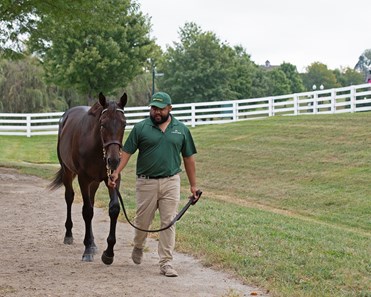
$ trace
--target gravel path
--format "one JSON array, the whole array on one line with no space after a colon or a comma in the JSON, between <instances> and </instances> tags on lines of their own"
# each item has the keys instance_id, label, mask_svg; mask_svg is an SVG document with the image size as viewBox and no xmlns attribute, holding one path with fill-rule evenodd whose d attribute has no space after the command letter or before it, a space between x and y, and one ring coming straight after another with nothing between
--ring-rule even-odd
<instances>
[{"instance_id":1,"label":"gravel path","mask_svg":"<svg viewBox=\"0 0 371 297\"><path fill-rule=\"evenodd\" d=\"M105 249L109 226L109 218L107 213L101 209L96 209L93 222L95 239L100 250L93 263L82 262L81 258L84 247L82 242L84 229L81 214L81 204L73 204L74 233L75 243L71 245L63 245L65 215L66 211L62 189L52 192L46 191L47 181L31 176L19 175L15 169L0 168L0 255L1 259L0 272L0 296L12 297L29 296L107 296L174 297L193 296L207 297L268 296L257 288L246 286L224 273L203 267L195 258L179 253L175 254L174 265L180 276L176 278L167 278L159 274L156 240L152 239L147 240L148 248L141 265L135 265L130 258L133 230L128 224L118 223L114 262L110 267L103 264L100 259L101 252Z\"/></svg>"}]
</instances>

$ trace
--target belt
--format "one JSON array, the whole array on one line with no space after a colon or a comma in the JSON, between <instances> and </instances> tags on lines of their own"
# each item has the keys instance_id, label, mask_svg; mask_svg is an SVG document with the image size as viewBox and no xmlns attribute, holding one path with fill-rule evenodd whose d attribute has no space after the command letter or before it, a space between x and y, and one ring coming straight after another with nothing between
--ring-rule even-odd
<instances>
[{"instance_id":1,"label":"belt","mask_svg":"<svg viewBox=\"0 0 371 297\"><path fill-rule=\"evenodd\" d=\"M137 175L138 178L143 179L159 179L168 178L173 176L175 175L161 176L150 176L144 175L140 174L142 175Z\"/></svg>"}]
</instances>

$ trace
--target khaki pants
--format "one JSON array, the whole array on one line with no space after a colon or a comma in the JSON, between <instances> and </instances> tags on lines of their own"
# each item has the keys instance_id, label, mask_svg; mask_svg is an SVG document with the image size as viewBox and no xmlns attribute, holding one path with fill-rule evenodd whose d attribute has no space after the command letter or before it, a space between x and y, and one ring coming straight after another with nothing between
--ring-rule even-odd
<instances>
[{"instance_id":1,"label":"khaki pants","mask_svg":"<svg viewBox=\"0 0 371 297\"><path fill-rule=\"evenodd\" d=\"M177 214L180 198L180 176L178 174L168 178L156 179L149 179L137 178L136 183L136 188L137 210L135 220L135 225L142 229L147 229L149 228L158 208L161 222L161 228L166 227ZM173 251L175 247L175 225L166 230L159 232L159 239L158 250L160 267L166 264L171 264L173 257ZM144 249L146 239L148 233L141 231L135 229L134 246L137 248Z\"/></svg>"}]
</instances>

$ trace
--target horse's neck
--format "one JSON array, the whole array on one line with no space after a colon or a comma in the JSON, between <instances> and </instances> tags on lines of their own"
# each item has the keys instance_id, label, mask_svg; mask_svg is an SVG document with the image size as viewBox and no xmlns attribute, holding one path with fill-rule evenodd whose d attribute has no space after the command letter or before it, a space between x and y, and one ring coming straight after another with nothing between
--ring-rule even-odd
<instances>
[{"instance_id":1,"label":"horse's neck","mask_svg":"<svg viewBox=\"0 0 371 297\"><path fill-rule=\"evenodd\" d=\"M99 120L94 116L87 114L85 116L84 114L83 129L84 133L83 133L82 137L84 137L94 146L102 146L100 127Z\"/></svg>"}]
</instances>

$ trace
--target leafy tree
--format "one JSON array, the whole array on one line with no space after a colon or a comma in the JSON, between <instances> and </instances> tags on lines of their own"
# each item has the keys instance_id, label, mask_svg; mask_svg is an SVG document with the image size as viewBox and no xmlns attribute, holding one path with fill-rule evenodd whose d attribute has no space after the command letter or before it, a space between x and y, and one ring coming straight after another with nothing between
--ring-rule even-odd
<instances>
[{"instance_id":1,"label":"leafy tree","mask_svg":"<svg viewBox=\"0 0 371 297\"><path fill-rule=\"evenodd\" d=\"M249 98L253 97L254 92L253 91L256 87L253 82L255 75L259 68L250 60L250 56L246 52L241 46L235 46L233 54L232 65L230 81L230 88L235 94L233 99L242 99Z\"/></svg>"},{"instance_id":2,"label":"leafy tree","mask_svg":"<svg viewBox=\"0 0 371 297\"><path fill-rule=\"evenodd\" d=\"M0 60L0 112L29 113L38 112L59 111L63 111L73 106L82 104L75 91L62 89L56 86L48 86L43 79L44 75L44 71L38 60L33 57L26 57L23 59L14 61L4 59Z\"/></svg>"},{"instance_id":3,"label":"leafy tree","mask_svg":"<svg viewBox=\"0 0 371 297\"><path fill-rule=\"evenodd\" d=\"M96 22L86 24L77 19L71 21L67 24L62 26L52 18L45 20L40 26L41 35L48 36L48 42L31 39L31 50L37 50L44 62L48 81L64 88L73 88L86 96L90 105L95 94L101 91L109 95L113 93L116 89L125 87L135 76L141 73L147 60L154 48L154 43L148 36L150 26L147 18L142 15L137 5L133 5L130 1L112 0L107 2L101 1L97 3L97 8L92 11L92 17ZM108 19L104 23L101 15Z\"/></svg>"},{"instance_id":4,"label":"leafy tree","mask_svg":"<svg viewBox=\"0 0 371 297\"><path fill-rule=\"evenodd\" d=\"M267 96L276 96L290 93L290 82L283 71L282 70L278 68L274 68L274 69L267 72L268 82L268 90L267 88L268 94L265 95Z\"/></svg>"},{"instance_id":5,"label":"leafy tree","mask_svg":"<svg viewBox=\"0 0 371 297\"><path fill-rule=\"evenodd\" d=\"M168 91L172 96L175 102L187 102L212 101L242 98L249 95L251 91L252 79L248 77L253 67L248 55L244 51L241 47L232 48L226 44L222 43L213 32L204 32L194 23L186 23L184 27L180 29L180 42L174 43L174 47L168 47L160 67L160 72L164 72L164 76L159 82L161 88Z\"/></svg>"},{"instance_id":6,"label":"leafy tree","mask_svg":"<svg viewBox=\"0 0 371 297\"><path fill-rule=\"evenodd\" d=\"M295 65L288 63L284 63L279 66L279 68L285 75L288 80L290 85L290 89L289 93L297 93L304 92L305 88L302 80L299 73L298 74L297 68Z\"/></svg>"},{"instance_id":7,"label":"leafy tree","mask_svg":"<svg viewBox=\"0 0 371 297\"><path fill-rule=\"evenodd\" d=\"M354 68L354 69L362 72L364 77L364 82L368 81L369 78L371 78L371 49L368 49L363 52Z\"/></svg>"},{"instance_id":8,"label":"leafy tree","mask_svg":"<svg viewBox=\"0 0 371 297\"><path fill-rule=\"evenodd\" d=\"M3 0L0 4L0 13L1 17L0 24L0 49L9 56L14 57L21 57L27 49L25 42L31 36L35 39L45 39L40 33L39 28L45 20L52 18L60 25L64 24L74 17L78 17L84 22L92 22L90 18L90 13L99 0L83 1L85 0L35 0L31 1L25 0L21 1Z\"/></svg>"},{"instance_id":9,"label":"leafy tree","mask_svg":"<svg viewBox=\"0 0 371 297\"><path fill-rule=\"evenodd\" d=\"M23 55L27 56L29 54L27 44L29 39L41 44L48 43L54 32L51 30L43 30L53 22L55 27L65 28L67 26L75 26L80 27L83 23L87 28L99 22L103 27L107 24L114 24L115 19L110 18L110 10L106 7L114 6L118 3L128 3L130 0L109 1L95 0L86 1L82 0L25 0L18 1L10 0L4 0L0 2L0 48L7 56L19 58Z\"/></svg>"},{"instance_id":10,"label":"leafy tree","mask_svg":"<svg viewBox=\"0 0 371 297\"><path fill-rule=\"evenodd\" d=\"M337 82L335 74L331 70L330 71L326 65L319 62L315 62L310 65L306 68L306 73L302 74L302 77L304 85L306 89L306 90L311 91L314 84L318 87L317 88L321 85L323 85L326 89L339 87L341 85Z\"/></svg>"},{"instance_id":11,"label":"leafy tree","mask_svg":"<svg viewBox=\"0 0 371 297\"><path fill-rule=\"evenodd\" d=\"M254 98L258 98L262 97L269 96L269 88L270 80L268 75L267 74L266 70L261 69L263 68L258 68L254 74L252 80L252 85L253 85L251 97Z\"/></svg>"},{"instance_id":12,"label":"leafy tree","mask_svg":"<svg viewBox=\"0 0 371 297\"><path fill-rule=\"evenodd\" d=\"M364 56L369 60L371 60L371 49L366 49L363 53Z\"/></svg>"},{"instance_id":13,"label":"leafy tree","mask_svg":"<svg viewBox=\"0 0 371 297\"><path fill-rule=\"evenodd\" d=\"M174 102L184 102L188 100L195 102L206 100L218 100L227 97L227 70L223 65L228 56L226 52L221 49L223 46L217 37L212 32L202 32L200 28L194 23L187 23L184 27L180 29L180 43L174 43L174 48L169 47L165 53L164 58L164 62L160 68L164 75L163 79L159 83L162 89L167 90L172 96Z\"/></svg>"},{"instance_id":14,"label":"leafy tree","mask_svg":"<svg viewBox=\"0 0 371 297\"><path fill-rule=\"evenodd\" d=\"M46 111L48 110L47 101L47 87L42 79L42 68L37 65L38 62L33 58L27 58L27 59L14 62L3 60L0 67L1 68L0 91L1 96L0 99L3 112L31 112Z\"/></svg>"},{"instance_id":15,"label":"leafy tree","mask_svg":"<svg viewBox=\"0 0 371 297\"><path fill-rule=\"evenodd\" d=\"M340 69L335 69L334 72L337 81L340 85L341 87L345 87L347 86L360 84L364 83L364 75L358 71L347 67L347 68L339 70Z\"/></svg>"},{"instance_id":16,"label":"leafy tree","mask_svg":"<svg viewBox=\"0 0 371 297\"><path fill-rule=\"evenodd\" d=\"M62 88L74 88L89 99L96 93L100 91L110 94L116 89L125 87L133 78L142 72L146 61L151 55L155 42L149 38L150 23L148 17L143 15L139 9L139 4L130 0L93 0L89 1L77 0L46 0L22 1L14 6L14 1L6 0L0 4L0 12L2 16L0 23L0 49L7 53L27 54L29 52L35 53L44 63L48 82L55 84Z\"/></svg>"},{"instance_id":17,"label":"leafy tree","mask_svg":"<svg viewBox=\"0 0 371 297\"><path fill-rule=\"evenodd\" d=\"M138 75L125 87L125 91L129 94L128 97L128 106L143 106L147 105L150 101L152 94L152 90L154 86L155 92L157 88L156 78L153 82L153 71L156 70L156 61L160 61L162 57L163 53L159 45L154 45L154 49L151 53L151 58L147 59L147 62L144 71ZM120 89L115 97L121 96L123 90Z\"/></svg>"},{"instance_id":18,"label":"leafy tree","mask_svg":"<svg viewBox=\"0 0 371 297\"><path fill-rule=\"evenodd\" d=\"M145 106L149 104L152 94L152 76L151 72L145 72L140 74L133 79L124 89L119 89L115 98L117 98L119 94L123 95L121 94L125 91L128 95L128 102L127 106Z\"/></svg>"},{"instance_id":19,"label":"leafy tree","mask_svg":"<svg viewBox=\"0 0 371 297\"><path fill-rule=\"evenodd\" d=\"M72 89L64 89L54 85L49 85L47 90L49 99L48 102L49 109L52 111L64 111L74 106L83 105L84 105L86 101L80 96L79 95L77 91Z\"/></svg>"}]
</instances>

